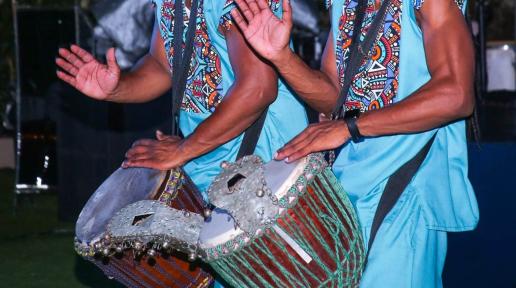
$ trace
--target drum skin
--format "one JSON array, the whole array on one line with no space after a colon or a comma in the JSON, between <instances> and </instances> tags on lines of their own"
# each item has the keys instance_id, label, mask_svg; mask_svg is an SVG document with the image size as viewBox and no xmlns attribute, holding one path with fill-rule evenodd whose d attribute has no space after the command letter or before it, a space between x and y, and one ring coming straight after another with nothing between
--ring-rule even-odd
<instances>
[{"instance_id":1,"label":"drum skin","mask_svg":"<svg viewBox=\"0 0 516 288\"><path fill-rule=\"evenodd\" d=\"M364 250L360 230L357 224L355 213L346 195L332 172L327 168L326 171L316 176L307 186L307 192L299 198L299 202L277 221L278 226L295 240L313 259L310 263L306 263L285 241L274 229L267 229L260 237L255 239L243 248L209 263L220 275L234 287L358 287L364 262Z\"/></svg>"},{"instance_id":2,"label":"drum skin","mask_svg":"<svg viewBox=\"0 0 516 288\"><path fill-rule=\"evenodd\" d=\"M113 255L108 258L98 255L85 257L100 268L109 278L114 279L126 286L138 288L143 287L147 288L154 287L208 287L212 281L212 277L202 269L198 262L192 263L187 260L187 256L181 254L165 255L158 253L152 258L146 255L142 256L131 249L127 249L121 254ZM166 173L164 178L162 174L155 177L162 182L157 190L146 193L150 199L138 199L141 200L158 200L176 209L189 211L195 213L201 214L204 208L204 203L195 186L182 170L173 170ZM150 179L148 175L153 175L154 171L149 172L144 171L140 181L154 181L155 178ZM116 179L109 179L105 182L116 182ZM127 193L131 193L131 189L125 188ZM115 174L124 173L119 170ZM91 210L92 206L84 208ZM93 194L92 199L97 196ZM77 223L84 223L84 220Z\"/></svg>"}]
</instances>

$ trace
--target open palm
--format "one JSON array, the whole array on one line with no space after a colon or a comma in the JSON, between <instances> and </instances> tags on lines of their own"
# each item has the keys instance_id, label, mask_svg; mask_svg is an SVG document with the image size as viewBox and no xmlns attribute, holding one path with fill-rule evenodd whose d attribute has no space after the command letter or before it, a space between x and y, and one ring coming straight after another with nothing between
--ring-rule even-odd
<instances>
[{"instance_id":1,"label":"open palm","mask_svg":"<svg viewBox=\"0 0 516 288\"><path fill-rule=\"evenodd\" d=\"M235 21L242 31L249 44L263 57L273 62L280 57L282 52L289 48L291 29L292 31L292 11L289 1L283 0L283 15L282 19L278 18L273 12L269 6L266 0L235 0L240 9L234 9L231 13Z\"/></svg>"},{"instance_id":2,"label":"open palm","mask_svg":"<svg viewBox=\"0 0 516 288\"><path fill-rule=\"evenodd\" d=\"M84 94L95 99L102 100L106 99L114 92L118 85L120 78L120 68L116 62L115 51L112 47L107 54L107 65L99 62L89 53L78 46L72 45L70 49L59 49L59 56L56 60L56 64L64 71L57 71L57 76L62 80L66 82Z\"/></svg>"}]
</instances>

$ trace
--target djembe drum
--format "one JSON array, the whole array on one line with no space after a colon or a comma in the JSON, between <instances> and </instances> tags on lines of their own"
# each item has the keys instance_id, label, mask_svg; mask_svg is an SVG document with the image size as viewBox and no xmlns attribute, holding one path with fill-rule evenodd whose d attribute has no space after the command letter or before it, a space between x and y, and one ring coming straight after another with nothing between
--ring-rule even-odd
<instances>
[{"instance_id":1,"label":"djembe drum","mask_svg":"<svg viewBox=\"0 0 516 288\"><path fill-rule=\"evenodd\" d=\"M145 241L138 241L138 235L131 235L133 241L124 241L120 239L111 239L108 224L122 208L142 200L152 200L157 201L163 205L188 213L202 213L205 205L200 195L191 181L180 169L164 172L148 169L119 169L104 182L89 200L79 216L76 227L76 237L75 246L78 253L98 266L109 278L113 278L128 287L208 287L212 281L212 277L197 265L193 265L185 256L174 252L160 254L156 252L158 248ZM136 215L131 221L132 228L143 227L151 215ZM166 248L167 243L161 243L160 249ZM114 240L125 243L117 246Z\"/></svg>"},{"instance_id":2,"label":"djembe drum","mask_svg":"<svg viewBox=\"0 0 516 288\"><path fill-rule=\"evenodd\" d=\"M358 286L364 261L364 249L363 242L354 210L347 196L321 155L311 155L293 164L273 161L264 166L259 158L250 156L234 164L225 164L224 171L215 181L209 192L213 204L227 210L238 228L230 228L216 237L212 237L207 224L200 238L203 257L226 281L235 287L354 287Z\"/></svg>"},{"instance_id":3,"label":"djembe drum","mask_svg":"<svg viewBox=\"0 0 516 288\"><path fill-rule=\"evenodd\" d=\"M157 201L142 201L128 206L112 219L108 229L111 236L120 245L125 245L124 239L131 241L130 235L145 235L144 240L160 249L166 242L168 249L183 251L192 260L198 257L204 260L226 281L233 287L358 287L365 258L363 242L352 205L337 180L320 155L312 155L292 164L274 161L264 165L259 157L253 156L245 157L235 163L222 163L223 171L214 181L209 190L210 200L217 208L206 222L202 216L171 208ZM131 228L136 215L154 215L143 230L136 231Z\"/></svg>"}]
</instances>

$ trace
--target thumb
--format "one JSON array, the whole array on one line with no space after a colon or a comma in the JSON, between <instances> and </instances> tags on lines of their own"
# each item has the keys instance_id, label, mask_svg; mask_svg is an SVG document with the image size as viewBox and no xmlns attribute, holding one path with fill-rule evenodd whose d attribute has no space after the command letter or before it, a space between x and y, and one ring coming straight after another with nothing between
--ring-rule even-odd
<instances>
[{"instance_id":1,"label":"thumb","mask_svg":"<svg viewBox=\"0 0 516 288\"><path fill-rule=\"evenodd\" d=\"M118 73L120 72L120 68L117 62L116 57L116 53L115 48L110 48L107 52L106 56L108 69L109 70L114 73Z\"/></svg>"},{"instance_id":2,"label":"thumb","mask_svg":"<svg viewBox=\"0 0 516 288\"><path fill-rule=\"evenodd\" d=\"M162 131L158 130L156 132L156 136L157 140L161 141L165 139L166 139L166 137Z\"/></svg>"},{"instance_id":3,"label":"thumb","mask_svg":"<svg viewBox=\"0 0 516 288\"><path fill-rule=\"evenodd\" d=\"M290 1L292 0L283 0L282 7L283 5L283 15L282 17L285 22L290 25L292 25L292 9Z\"/></svg>"}]
</instances>

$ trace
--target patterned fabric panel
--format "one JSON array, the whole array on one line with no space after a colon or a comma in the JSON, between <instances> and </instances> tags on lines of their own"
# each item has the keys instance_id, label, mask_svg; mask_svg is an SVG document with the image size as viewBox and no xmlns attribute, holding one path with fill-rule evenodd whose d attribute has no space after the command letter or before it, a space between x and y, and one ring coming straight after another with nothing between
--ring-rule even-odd
<instances>
[{"instance_id":1,"label":"patterned fabric panel","mask_svg":"<svg viewBox=\"0 0 516 288\"><path fill-rule=\"evenodd\" d=\"M402 0L392 0L388 9L383 29L380 31L373 49L373 57L363 62L358 74L354 78L346 106L346 110L360 109L363 112L384 107L396 102L396 98L398 86L400 45L401 33ZM355 9L359 0L344 0L344 5L343 14L339 21L339 31L336 38L336 49L337 67L339 78L343 81L346 68L345 63L349 56L355 17ZM382 2L375 0L368 0L368 5L364 22L361 32L361 40L363 40ZM420 5L425 0L414 0L414 5ZM332 4L332 0L327 0L326 4L330 7ZM465 0L456 0L460 6Z\"/></svg>"},{"instance_id":2,"label":"patterned fabric panel","mask_svg":"<svg viewBox=\"0 0 516 288\"><path fill-rule=\"evenodd\" d=\"M204 0L200 0L198 10L198 15L193 55L184 99L182 105L183 111L199 113L213 112L222 99L222 75L221 71L220 58L217 50L211 43L208 32L206 20L203 7L204 5ZM173 35L175 0L163 0L162 5L158 7L160 29L165 45L170 66L172 67L174 52L173 44L175 35ZM185 39L190 13L189 9L185 9L184 15L185 33L183 40Z\"/></svg>"},{"instance_id":3,"label":"patterned fabric panel","mask_svg":"<svg viewBox=\"0 0 516 288\"><path fill-rule=\"evenodd\" d=\"M236 7L236 3L232 0L224 0L226 1L226 3L223 10L228 12L224 14L220 20L219 27L219 31L222 35L224 33L223 32L228 30L232 25L232 18L229 12L233 8ZM280 9L281 1L282 0L268 0L271 8L274 12L276 12ZM215 0L218 1L222 1L220 0Z\"/></svg>"},{"instance_id":4,"label":"patterned fabric panel","mask_svg":"<svg viewBox=\"0 0 516 288\"><path fill-rule=\"evenodd\" d=\"M402 4L401 0L392 0L388 10L384 27L379 33L376 44L374 46L372 59L365 60L353 81L350 93L346 106L346 110L359 109L363 112L374 109L378 109L389 105L395 100L398 84L399 53L401 13L401 8ZM339 23L339 32L336 41L337 66L339 77L343 82L344 77L346 60L349 56L355 17L355 8L357 5L357 0L345 0L345 7ZM380 4L373 0L369 0L363 27L361 31L361 38L364 38L379 8Z\"/></svg>"}]
</instances>

